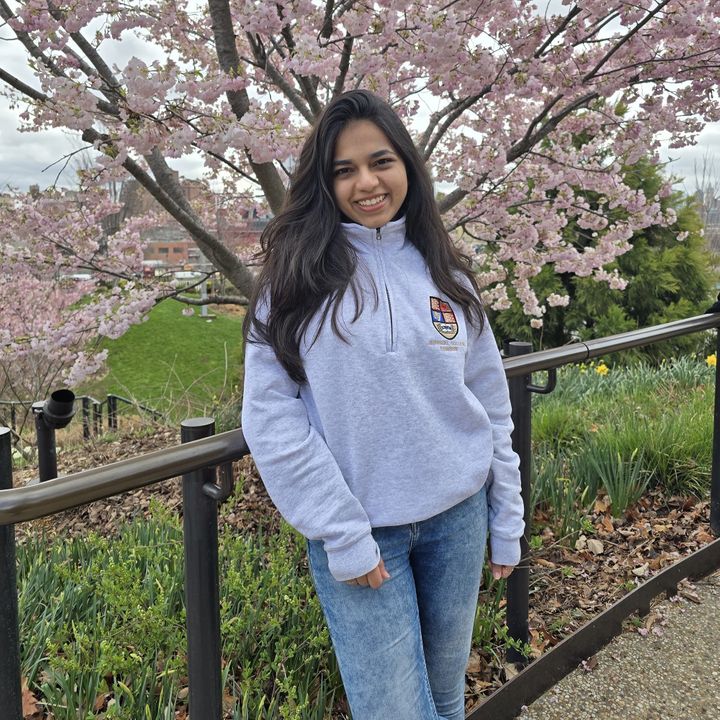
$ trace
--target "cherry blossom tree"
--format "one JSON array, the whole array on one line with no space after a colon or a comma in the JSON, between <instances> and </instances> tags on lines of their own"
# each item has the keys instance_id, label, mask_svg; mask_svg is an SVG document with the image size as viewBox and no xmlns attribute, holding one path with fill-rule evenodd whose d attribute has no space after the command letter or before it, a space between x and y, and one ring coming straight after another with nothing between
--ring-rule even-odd
<instances>
[{"instance_id":1,"label":"cherry blossom tree","mask_svg":"<svg viewBox=\"0 0 720 720\"><path fill-rule=\"evenodd\" d=\"M713 0L556 1L538 5L522 0L380 0L370 3L353 0L211 0L206 5L186 0L26 0L0 0L4 32L23 47L34 74L31 83L0 67L0 84L22 112L23 129L33 132L56 126L76 131L97 153L96 169L85 177L101 184L129 173L188 231L209 261L246 297L253 287L253 273L219 238L204 212L187 201L169 163L195 152L203 157L208 182L237 201L237 213L259 207L278 212L295 155L307 130L329 100L349 88L366 87L388 99L407 122L437 182L440 205L448 226L475 256L487 304L499 310L518 297L533 328L541 326L546 307L567 305L566 295L537 296L530 282L545 267L623 288L624 280L606 267L628 249L633 232L650 226L671 225L675 219L660 201L672 191L669 181L652 197L624 182L623 171L644 157L656 162L660 140L669 139L672 148L693 143L705 123L720 119L716 81L720 60L720 6ZM149 55L112 63L107 58L131 38L143 40ZM570 224L583 236L576 242L565 230Z\"/></svg>"},{"instance_id":2,"label":"cherry blossom tree","mask_svg":"<svg viewBox=\"0 0 720 720\"><path fill-rule=\"evenodd\" d=\"M118 338L131 324L140 322L156 300L163 287L143 287L140 277L142 258L141 230L153 221L151 217L135 218L109 237L106 232L107 220L119 212L119 206L110 202L103 187L81 192L49 192L32 196L5 195L0 206L0 226L3 230L0 245L0 305L3 309L3 321L0 325L0 397L22 401L43 399L51 388L62 382L72 386L101 369L107 353L99 347L101 337ZM27 412L20 416L21 426Z\"/></svg>"}]
</instances>

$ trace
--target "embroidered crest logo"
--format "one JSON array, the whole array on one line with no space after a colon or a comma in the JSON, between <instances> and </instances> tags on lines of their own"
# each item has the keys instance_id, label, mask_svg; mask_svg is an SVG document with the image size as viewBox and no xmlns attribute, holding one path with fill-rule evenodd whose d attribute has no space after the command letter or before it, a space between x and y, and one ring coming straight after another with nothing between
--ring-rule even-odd
<instances>
[{"instance_id":1,"label":"embroidered crest logo","mask_svg":"<svg viewBox=\"0 0 720 720\"><path fill-rule=\"evenodd\" d=\"M454 311L448 303L436 297L430 296L430 303L432 322L437 331L445 338L449 340L454 339L458 332L458 323Z\"/></svg>"}]
</instances>

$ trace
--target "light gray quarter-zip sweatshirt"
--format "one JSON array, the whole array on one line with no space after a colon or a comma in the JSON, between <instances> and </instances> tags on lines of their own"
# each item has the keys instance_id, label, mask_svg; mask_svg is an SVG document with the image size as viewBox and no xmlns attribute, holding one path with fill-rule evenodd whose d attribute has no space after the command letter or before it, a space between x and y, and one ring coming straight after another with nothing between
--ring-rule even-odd
<instances>
[{"instance_id":1,"label":"light gray quarter-zip sweatshirt","mask_svg":"<svg viewBox=\"0 0 720 720\"><path fill-rule=\"evenodd\" d=\"M317 317L310 326L300 349L308 382L299 385L290 379L267 343L247 342L241 427L269 494L284 518L309 539L323 539L331 573L339 582L361 576L376 567L381 558L371 528L419 522L447 510L487 485L491 558L497 564L516 565L520 558L520 538L524 530L518 458L512 449L509 393L499 353L487 321L482 333L467 323L462 308L442 295L435 286L422 256L406 238L404 218L375 230L352 224L342 225L358 256L358 279L365 303L360 317L353 322L356 310L351 291L344 296L338 318L347 343L333 333L329 316L319 329Z\"/></svg>"}]
</instances>

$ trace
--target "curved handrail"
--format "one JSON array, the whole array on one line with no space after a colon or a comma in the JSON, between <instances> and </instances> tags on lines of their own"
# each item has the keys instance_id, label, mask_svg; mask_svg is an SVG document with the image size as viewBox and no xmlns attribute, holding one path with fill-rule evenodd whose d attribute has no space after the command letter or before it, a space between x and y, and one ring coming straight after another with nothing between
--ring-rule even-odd
<instances>
[{"instance_id":1,"label":"curved handrail","mask_svg":"<svg viewBox=\"0 0 720 720\"><path fill-rule=\"evenodd\" d=\"M75 473L43 482L16 488L0 490L0 525L19 523L49 515L90 502L132 490L210 466L216 466L239 459L250 452L241 429L236 429L173 447L156 451L101 467Z\"/></svg>"},{"instance_id":2,"label":"curved handrail","mask_svg":"<svg viewBox=\"0 0 720 720\"><path fill-rule=\"evenodd\" d=\"M710 313L702 315L587 341L539 351L504 359L503 364L507 377L513 377L558 367L565 364L580 362L606 354L649 344L674 337L720 327L720 313Z\"/></svg>"}]
</instances>

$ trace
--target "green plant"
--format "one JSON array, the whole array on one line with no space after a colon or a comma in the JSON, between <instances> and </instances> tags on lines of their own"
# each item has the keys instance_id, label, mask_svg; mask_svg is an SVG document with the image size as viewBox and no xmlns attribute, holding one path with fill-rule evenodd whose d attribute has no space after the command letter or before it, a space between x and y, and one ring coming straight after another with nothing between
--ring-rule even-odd
<instances>
[{"instance_id":1,"label":"green plant","mask_svg":"<svg viewBox=\"0 0 720 720\"><path fill-rule=\"evenodd\" d=\"M177 516L153 503L150 519L127 524L116 538L106 538L90 533L81 539L49 541L41 536L30 537L18 546L22 658L22 672L56 720L75 720L91 716L98 702L107 718L127 720L173 720L187 673L183 587L182 534ZM324 720L341 685L324 620L306 568L302 539L286 525L279 533L270 536L260 533L244 536L231 529L220 534L222 648L225 695L234 698L233 717L269 720Z\"/></svg>"},{"instance_id":2,"label":"green plant","mask_svg":"<svg viewBox=\"0 0 720 720\"><path fill-rule=\"evenodd\" d=\"M596 445L588 448L589 460L611 501L612 514L616 517L622 516L626 509L638 501L647 488L651 476L643 466L644 455L635 448L628 459L624 459L620 451L608 452L607 447Z\"/></svg>"},{"instance_id":3,"label":"green plant","mask_svg":"<svg viewBox=\"0 0 720 720\"><path fill-rule=\"evenodd\" d=\"M590 496L587 487L580 482L578 476L571 473L565 474L563 458L551 455L541 455L534 464L531 501L532 507L544 509L552 518L555 535L563 542L572 544L579 534L582 526L582 521L587 505L594 496Z\"/></svg>"}]
</instances>

